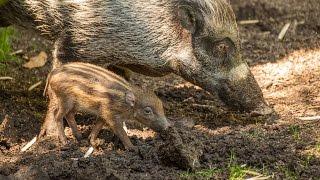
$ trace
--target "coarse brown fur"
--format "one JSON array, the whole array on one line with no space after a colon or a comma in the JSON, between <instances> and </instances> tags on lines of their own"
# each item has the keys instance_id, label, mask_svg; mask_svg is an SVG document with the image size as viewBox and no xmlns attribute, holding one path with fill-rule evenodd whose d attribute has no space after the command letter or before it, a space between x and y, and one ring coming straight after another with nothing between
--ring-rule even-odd
<instances>
[{"instance_id":1,"label":"coarse brown fur","mask_svg":"<svg viewBox=\"0 0 320 180\"><path fill-rule=\"evenodd\" d=\"M166 119L161 100L153 93L148 91L144 91L137 87L131 85L121 77L109 71L94 65L86 63L69 63L53 70L48 77L47 88L47 93L50 99L47 116L46 118L53 118L57 124L59 137L62 142L66 144L66 137L64 133L62 120L64 116L78 140L82 135L78 132L76 123L74 117L74 113L81 111L101 117L104 121L99 121L93 129L90 137L90 141L93 145L99 131L104 124L108 124L113 131L122 141L126 148L134 148L126 134L122 126L124 120L135 119L147 126L157 131L165 130L169 124ZM40 136L44 136L46 128L43 127ZM150 115L144 113L146 109L152 111Z\"/></svg>"},{"instance_id":2,"label":"coarse brown fur","mask_svg":"<svg viewBox=\"0 0 320 180\"><path fill-rule=\"evenodd\" d=\"M230 4L223 0L106 0L10 0L4 6L0 7L0 17L4 17L5 21L16 25L34 29L49 39L54 40L54 65L58 66L60 62L64 63L77 59L87 62L104 65L117 65L144 74L152 76L161 76L170 73L174 73L212 93L218 93L219 97L229 106L244 111L254 111L258 114L269 114L274 111L267 106L260 89L245 61L241 56L239 35L235 17Z\"/></svg>"}]
</instances>

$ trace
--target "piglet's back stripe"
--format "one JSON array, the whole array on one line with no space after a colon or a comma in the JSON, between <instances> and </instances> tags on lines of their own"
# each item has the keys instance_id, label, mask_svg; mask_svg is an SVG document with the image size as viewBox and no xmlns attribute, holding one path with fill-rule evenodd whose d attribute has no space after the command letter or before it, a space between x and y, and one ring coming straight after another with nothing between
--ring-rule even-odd
<instances>
[{"instance_id":1,"label":"piglet's back stripe","mask_svg":"<svg viewBox=\"0 0 320 180\"><path fill-rule=\"evenodd\" d=\"M128 89L130 89L130 86L128 82L121 77L112 72L98 66L86 63L72 63L64 65L66 69L67 68L70 67L74 67L75 69L80 68L85 71L90 71L96 74L96 76L100 76L105 78L106 79L114 81L122 85Z\"/></svg>"}]
</instances>

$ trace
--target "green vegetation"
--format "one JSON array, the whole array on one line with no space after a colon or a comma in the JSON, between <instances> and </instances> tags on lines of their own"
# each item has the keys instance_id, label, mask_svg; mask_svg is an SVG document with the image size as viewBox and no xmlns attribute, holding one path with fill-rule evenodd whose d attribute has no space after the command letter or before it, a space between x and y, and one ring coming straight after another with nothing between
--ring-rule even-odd
<instances>
[{"instance_id":1,"label":"green vegetation","mask_svg":"<svg viewBox=\"0 0 320 180\"><path fill-rule=\"evenodd\" d=\"M3 62L9 59L12 59L12 56L10 55L11 49L11 38L14 33L14 29L11 27L7 27L5 28L0 28L0 62Z\"/></svg>"},{"instance_id":2,"label":"green vegetation","mask_svg":"<svg viewBox=\"0 0 320 180\"><path fill-rule=\"evenodd\" d=\"M301 131L299 126L297 125L290 125L289 130L295 140L299 140L300 138L300 131Z\"/></svg>"},{"instance_id":3,"label":"green vegetation","mask_svg":"<svg viewBox=\"0 0 320 180\"><path fill-rule=\"evenodd\" d=\"M251 130L253 131L249 131L241 132L241 134L245 137L253 139L258 139L262 137L263 137L263 132L262 132L258 130Z\"/></svg>"},{"instance_id":4,"label":"green vegetation","mask_svg":"<svg viewBox=\"0 0 320 180\"><path fill-rule=\"evenodd\" d=\"M310 163L314 157L315 156L309 155L307 156L306 156L304 160L302 162L303 167L308 168L310 165Z\"/></svg>"},{"instance_id":5,"label":"green vegetation","mask_svg":"<svg viewBox=\"0 0 320 180\"><path fill-rule=\"evenodd\" d=\"M206 179L210 179L218 173L222 171L219 169L213 168L209 168L211 169L203 169L195 172L191 172L187 171L180 174L180 178L185 179L192 179L197 178Z\"/></svg>"},{"instance_id":6,"label":"green vegetation","mask_svg":"<svg viewBox=\"0 0 320 180\"><path fill-rule=\"evenodd\" d=\"M11 41L12 37L14 34L14 29L11 27L7 27L5 28L0 28L0 70L5 68L6 67L5 62L10 61L8 60L13 60L16 58L10 54L12 50L11 47Z\"/></svg>"},{"instance_id":7,"label":"green vegetation","mask_svg":"<svg viewBox=\"0 0 320 180\"><path fill-rule=\"evenodd\" d=\"M236 157L232 151L231 153L228 167L229 171L229 180L241 180L249 177L267 177L267 176L263 174L266 174L264 167L262 170L262 175L260 172L261 170L257 170L253 168L249 167L248 167L244 164L245 165L241 165L237 164L236 159Z\"/></svg>"},{"instance_id":8,"label":"green vegetation","mask_svg":"<svg viewBox=\"0 0 320 180\"><path fill-rule=\"evenodd\" d=\"M6 0L0 0L0 6L6 3L8 1Z\"/></svg>"},{"instance_id":9,"label":"green vegetation","mask_svg":"<svg viewBox=\"0 0 320 180\"><path fill-rule=\"evenodd\" d=\"M235 180L244 179L246 175L245 167L235 164L232 164L229 168L230 176L229 174L229 179L231 180Z\"/></svg>"},{"instance_id":10,"label":"green vegetation","mask_svg":"<svg viewBox=\"0 0 320 180\"><path fill-rule=\"evenodd\" d=\"M232 151L229 160L228 166L224 169L213 168L205 169L199 170L201 171L191 172L187 171L180 174L180 178L185 179L214 179L215 177L219 177L219 175L225 176L228 171L228 179L231 180L240 180L253 177L262 178L272 178L272 176L265 175L271 173L267 172L265 168L258 170L254 168L248 167L244 164L245 165L239 165L237 162L235 154ZM286 177L293 177L293 173L289 171L283 171L286 175ZM288 170L286 169L280 169L283 170Z\"/></svg>"},{"instance_id":11,"label":"green vegetation","mask_svg":"<svg viewBox=\"0 0 320 180\"><path fill-rule=\"evenodd\" d=\"M282 166L281 167L280 165L279 170L283 172L285 176L285 179L292 180L296 180L298 179L298 175L293 171L292 172L289 168Z\"/></svg>"},{"instance_id":12,"label":"green vegetation","mask_svg":"<svg viewBox=\"0 0 320 180\"><path fill-rule=\"evenodd\" d=\"M231 156L230 154L228 169L229 167L229 179L232 180L244 179L245 175L246 175L245 170L245 166L241 166L236 163L236 157L234 153L232 152L231 151Z\"/></svg>"}]
</instances>

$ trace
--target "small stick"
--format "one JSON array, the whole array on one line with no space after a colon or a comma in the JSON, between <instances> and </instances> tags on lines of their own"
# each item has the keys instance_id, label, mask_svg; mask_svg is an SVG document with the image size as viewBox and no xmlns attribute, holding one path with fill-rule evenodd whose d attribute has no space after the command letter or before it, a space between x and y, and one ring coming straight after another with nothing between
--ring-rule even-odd
<instances>
[{"instance_id":1,"label":"small stick","mask_svg":"<svg viewBox=\"0 0 320 180\"><path fill-rule=\"evenodd\" d=\"M93 152L94 150L95 149L91 146L87 151L84 156L84 158L88 158Z\"/></svg>"},{"instance_id":2,"label":"small stick","mask_svg":"<svg viewBox=\"0 0 320 180\"><path fill-rule=\"evenodd\" d=\"M35 84L29 87L28 91L31 91L40 85L41 85L42 81L40 81Z\"/></svg>"},{"instance_id":3,"label":"small stick","mask_svg":"<svg viewBox=\"0 0 320 180\"><path fill-rule=\"evenodd\" d=\"M298 117L299 120L306 121L316 121L320 120L320 116L311 116L309 117Z\"/></svg>"},{"instance_id":4,"label":"small stick","mask_svg":"<svg viewBox=\"0 0 320 180\"><path fill-rule=\"evenodd\" d=\"M283 27L278 36L278 40L282 40L286 34L291 24L292 23L286 23Z\"/></svg>"},{"instance_id":5,"label":"small stick","mask_svg":"<svg viewBox=\"0 0 320 180\"><path fill-rule=\"evenodd\" d=\"M271 178L271 176L260 176L262 175L258 176L246 179L247 180L266 180Z\"/></svg>"},{"instance_id":6,"label":"small stick","mask_svg":"<svg viewBox=\"0 0 320 180\"><path fill-rule=\"evenodd\" d=\"M128 129L125 122L123 122L123 128L128 135Z\"/></svg>"},{"instance_id":7,"label":"small stick","mask_svg":"<svg viewBox=\"0 0 320 180\"><path fill-rule=\"evenodd\" d=\"M10 77L0 77L0 80L14 80L14 78Z\"/></svg>"},{"instance_id":8,"label":"small stick","mask_svg":"<svg viewBox=\"0 0 320 180\"><path fill-rule=\"evenodd\" d=\"M197 104L192 104L193 107L196 107L210 109L218 109L216 108L218 107L209 105Z\"/></svg>"},{"instance_id":9,"label":"small stick","mask_svg":"<svg viewBox=\"0 0 320 180\"><path fill-rule=\"evenodd\" d=\"M258 176L262 176L263 175L259 173L254 171L249 170L245 170L243 171L247 174Z\"/></svg>"},{"instance_id":10,"label":"small stick","mask_svg":"<svg viewBox=\"0 0 320 180\"><path fill-rule=\"evenodd\" d=\"M19 50L18 50L14 52L10 53L11 56L23 53L23 50L21 49Z\"/></svg>"},{"instance_id":11,"label":"small stick","mask_svg":"<svg viewBox=\"0 0 320 180\"><path fill-rule=\"evenodd\" d=\"M320 108L320 106L312 106L307 109L316 109Z\"/></svg>"},{"instance_id":12,"label":"small stick","mask_svg":"<svg viewBox=\"0 0 320 180\"><path fill-rule=\"evenodd\" d=\"M36 142L37 138L37 136L35 136L32 140L25 145L21 150L21 152L24 152L28 149Z\"/></svg>"},{"instance_id":13,"label":"small stick","mask_svg":"<svg viewBox=\"0 0 320 180\"><path fill-rule=\"evenodd\" d=\"M243 20L238 22L240 23L238 24L243 25L247 25L256 24L260 22L259 20Z\"/></svg>"}]
</instances>

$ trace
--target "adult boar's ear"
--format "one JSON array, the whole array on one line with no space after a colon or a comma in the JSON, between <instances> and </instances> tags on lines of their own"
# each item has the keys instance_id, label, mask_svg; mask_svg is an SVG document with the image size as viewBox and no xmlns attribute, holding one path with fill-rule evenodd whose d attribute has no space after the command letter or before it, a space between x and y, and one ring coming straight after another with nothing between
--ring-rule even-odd
<instances>
[{"instance_id":1,"label":"adult boar's ear","mask_svg":"<svg viewBox=\"0 0 320 180\"><path fill-rule=\"evenodd\" d=\"M128 105L132 107L135 105L135 96L132 92L128 91L129 92L126 92L125 96L125 100Z\"/></svg>"},{"instance_id":2,"label":"adult boar's ear","mask_svg":"<svg viewBox=\"0 0 320 180\"><path fill-rule=\"evenodd\" d=\"M191 32L193 34L195 33L196 29L196 15L194 11L191 6L187 5L182 5L178 7L178 19L179 19L182 26L184 28Z\"/></svg>"}]
</instances>

